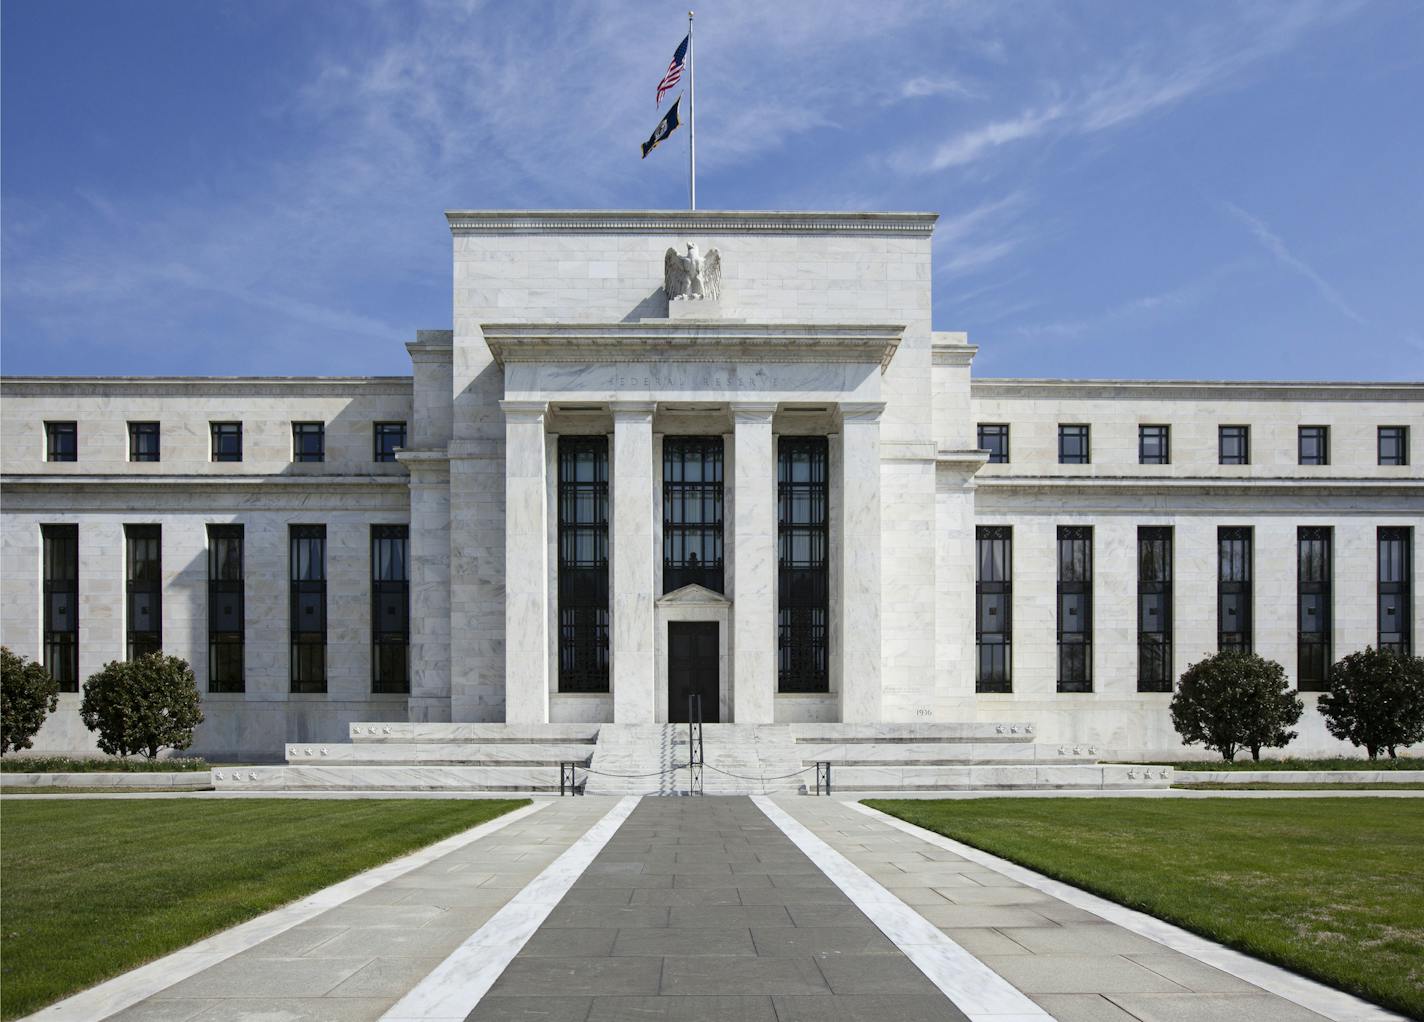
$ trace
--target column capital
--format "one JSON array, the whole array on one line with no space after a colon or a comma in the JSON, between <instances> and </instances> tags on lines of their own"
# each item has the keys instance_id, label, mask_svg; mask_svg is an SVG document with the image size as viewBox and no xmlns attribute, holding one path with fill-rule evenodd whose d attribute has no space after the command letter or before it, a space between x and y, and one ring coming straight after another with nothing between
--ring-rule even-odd
<instances>
[{"instance_id":1,"label":"column capital","mask_svg":"<svg viewBox=\"0 0 1424 1022\"><path fill-rule=\"evenodd\" d=\"M499 403L507 422L533 423L540 421L547 412L548 404L543 401L521 400L501 400Z\"/></svg>"},{"instance_id":2,"label":"column capital","mask_svg":"<svg viewBox=\"0 0 1424 1022\"><path fill-rule=\"evenodd\" d=\"M878 422L886 406L885 402L839 402L838 407L843 425L855 422L863 424L870 424Z\"/></svg>"},{"instance_id":3,"label":"column capital","mask_svg":"<svg viewBox=\"0 0 1424 1022\"><path fill-rule=\"evenodd\" d=\"M650 421L656 409L656 402L644 401L614 401L609 403L609 408L615 422L631 422Z\"/></svg>"},{"instance_id":4,"label":"column capital","mask_svg":"<svg viewBox=\"0 0 1424 1022\"><path fill-rule=\"evenodd\" d=\"M769 423L778 407L777 402L755 401L733 401L730 406L734 422L747 423Z\"/></svg>"}]
</instances>

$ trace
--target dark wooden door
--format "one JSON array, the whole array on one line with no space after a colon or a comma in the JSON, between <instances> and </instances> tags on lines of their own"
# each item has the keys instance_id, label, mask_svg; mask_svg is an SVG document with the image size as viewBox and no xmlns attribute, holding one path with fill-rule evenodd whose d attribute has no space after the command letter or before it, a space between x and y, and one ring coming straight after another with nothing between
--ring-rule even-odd
<instances>
[{"instance_id":1,"label":"dark wooden door","mask_svg":"<svg viewBox=\"0 0 1424 1022\"><path fill-rule=\"evenodd\" d=\"M688 722L688 698L690 694L701 694L703 722L714 723L719 721L719 636L717 622L668 622L668 721L674 723Z\"/></svg>"}]
</instances>

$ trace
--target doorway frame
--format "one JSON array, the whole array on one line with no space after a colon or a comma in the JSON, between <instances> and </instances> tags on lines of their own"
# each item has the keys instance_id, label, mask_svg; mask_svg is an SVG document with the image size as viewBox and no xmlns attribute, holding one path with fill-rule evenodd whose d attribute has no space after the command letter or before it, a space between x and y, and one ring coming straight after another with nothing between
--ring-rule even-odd
<instances>
[{"instance_id":1,"label":"doorway frame","mask_svg":"<svg viewBox=\"0 0 1424 1022\"><path fill-rule=\"evenodd\" d=\"M718 721L732 723L729 684L730 637L729 632L732 602L724 596L694 583L659 597L655 609L655 645L656 667L654 720L661 723L669 722L668 693L669 673L668 650L668 624L672 622L715 623L718 627Z\"/></svg>"}]
</instances>

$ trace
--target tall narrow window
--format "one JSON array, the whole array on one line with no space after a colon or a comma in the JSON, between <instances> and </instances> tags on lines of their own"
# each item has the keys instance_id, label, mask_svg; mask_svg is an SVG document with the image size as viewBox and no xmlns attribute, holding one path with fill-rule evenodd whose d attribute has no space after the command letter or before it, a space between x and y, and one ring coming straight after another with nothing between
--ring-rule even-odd
<instances>
[{"instance_id":1,"label":"tall narrow window","mask_svg":"<svg viewBox=\"0 0 1424 1022\"><path fill-rule=\"evenodd\" d=\"M372 526L371 533L373 685L375 693L410 693L409 646L410 642L409 587L409 528L405 525Z\"/></svg>"},{"instance_id":2,"label":"tall narrow window","mask_svg":"<svg viewBox=\"0 0 1424 1022\"><path fill-rule=\"evenodd\" d=\"M1310 425L1298 427L1298 463L1302 465L1328 465L1330 460L1329 455L1329 427L1321 425Z\"/></svg>"},{"instance_id":3,"label":"tall narrow window","mask_svg":"<svg viewBox=\"0 0 1424 1022\"><path fill-rule=\"evenodd\" d=\"M1155 464L1164 465L1170 463L1170 427L1166 425L1139 425L1139 464Z\"/></svg>"},{"instance_id":4,"label":"tall narrow window","mask_svg":"<svg viewBox=\"0 0 1424 1022\"><path fill-rule=\"evenodd\" d=\"M293 438L293 461L298 462L324 462L324 422L292 422Z\"/></svg>"},{"instance_id":5,"label":"tall narrow window","mask_svg":"<svg viewBox=\"0 0 1424 1022\"><path fill-rule=\"evenodd\" d=\"M1218 650L1237 650L1250 653L1253 649L1252 604L1253 600L1252 585L1253 535L1250 527L1219 527L1218 532Z\"/></svg>"},{"instance_id":6,"label":"tall narrow window","mask_svg":"<svg viewBox=\"0 0 1424 1022\"><path fill-rule=\"evenodd\" d=\"M46 435L46 460L52 462L77 462L77 424L72 421L46 421L45 425Z\"/></svg>"},{"instance_id":7,"label":"tall narrow window","mask_svg":"<svg viewBox=\"0 0 1424 1022\"><path fill-rule=\"evenodd\" d=\"M211 436L211 461L216 462L241 462L243 457L243 435L241 422L211 422L210 426Z\"/></svg>"},{"instance_id":8,"label":"tall narrow window","mask_svg":"<svg viewBox=\"0 0 1424 1022\"><path fill-rule=\"evenodd\" d=\"M78 526L74 524L41 525L43 548L43 592L44 664L62 692L79 692L78 658Z\"/></svg>"},{"instance_id":9,"label":"tall narrow window","mask_svg":"<svg viewBox=\"0 0 1424 1022\"><path fill-rule=\"evenodd\" d=\"M828 490L828 447L826 437L780 437L778 444L778 690L782 692L825 692L829 690Z\"/></svg>"},{"instance_id":10,"label":"tall narrow window","mask_svg":"<svg viewBox=\"0 0 1424 1022\"><path fill-rule=\"evenodd\" d=\"M724 592L723 441L721 437L666 436L663 441L663 588L668 593L689 584L698 584L716 592Z\"/></svg>"},{"instance_id":11,"label":"tall narrow window","mask_svg":"<svg viewBox=\"0 0 1424 1022\"><path fill-rule=\"evenodd\" d=\"M1379 465L1400 466L1409 465L1409 431L1406 425L1378 426L1378 461Z\"/></svg>"},{"instance_id":12,"label":"tall narrow window","mask_svg":"<svg viewBox=\"0 0 1424 1022\"><path fill-rule=\"evenodd\" d=\"M1219 429L1219 464L1224 465L1246 465L1250 463L1249 425L1221 425Z\"/></svg>"},{"instance_id":13,"label":"tall narrow window","mask_svg":"<svg viewBox=\"0 0 1424 1022\"><path fill-rule=\"evenodd\" d=\"M1328 527L1298 527L1298 643L1297 686L1300 691L1328 691L1327 676L1331 658L1332 604L1332 529Z\"/></svg>"},{"instance_id":14,"label":"tall narrow window","mask_svg":"<svg viewBox=\"0 0 1424 1022\"><path fill-rule=\"evenodd\" d=\"M290 609L290 686L293 693L323 693L327 691L326 648L327 589L325 556L326 544L326 528L322 525L291 525L289 536Z\"/></svg>"},{"instance_id":15,"label":"tall narrow window","mask_svg":"<svg viewBox=\"0 0 1424 1022\"><path fill-rule=\"evenodd\" d=\"M976 691L982 693L1011 692L1012 586L1012 528L1007 526L977 527L976 534L976 646L977 656Z\"/></svg>"},{"instance_id":16,"label":"tall narrow window","mask_svg":"<svg viewBox=\"0 0 1424 1022\"><path fill-rule=\"evenodd\" d=\"M1391 650L1405 656L1412 655L1412 529L1408 527L1380 527L1377 533L1378 559L1378 648Z\"/></svg>"},{"instance_id":17,"label":"tall narrow window","mask_svg":"<svg viewBox=\"0 0 1424 1022\"><path fill-rule=\"evenodd\" d=\"M1086 424L1059 425L1059 464L1088 464L1091 460L1090 426Z\"/></svg>"},{"instance_id":18,"label":"tall narrow window","mask_svg":"<svg viewBox=\"0 0 1424 1022\"><path fill-rule=\"evenodd\" d=\"M1169 527L1139 527L1138 533L1138 692L1171 692L1173 688L1173 530Z\"/></svg>"},{"instance_id":19,"label":"tall narrow window","mask_svg":"<svg viewBox=\"0 0 1424 1022\"><path fill-rule=\"evenodd\" d=\"M244 655L245 622L244 527L239 524L214 524L208 526L208 618L209 640L209 692L243 692L245 688Z\"/></svg>"},{"instance_id":20,"label":"tall narrow window","mask_svg":"<svg viewBox=\"0 0 1424 1022\"><path fill-rule=\"evenodd\" d=\"M158 462L160 458L160 430L158 422L129 422L128 426L129 434L129 461L134 462Z\"/></svg>"},{"instance_id":21,"label":"tall narrow window","mask_svg":"<svg viewBox=\"0 0 1424 1022\"><path fill-rule=\"evenodd\" d=\"M125 525L126 549L127 659L131 660L162 650L162 594L161 527L157 525Z\"/></svg>"},{"instance_id":22,"label":"tall narrow window","mask_svg":"<svg viewBox=\"0 0 1424 1022\"><path fill-rule=\"evenodd\" d=\"M1059 527L1057 536L1058 556L1057 614L1058 672L1058 692L1092 692L1092 643L1093 615L1092 582L1093 560L1091 527Z\"/></svg>"},{"instance_id":23,"label":"tall narrow window","mask_svg":"<svg viewBox=\"0 0 1424 1022\"><path fill-rule=\"evenodd\" d=\"M1010 459L1010 428L1008 424L992 424L984 423L978 425L978 448L989 452L988 464L1008 463Z\"/></svg>"},{"instance_id":24,"label":"tall narrow window","mask_svg":"<svg viewBox=\"0 0 1424 1022\"><path fill-rule=\"evenodd\" d=\"M374 450L373 457L376 462L396 462L396 451L406 446L406 422L375 422L374 427Z\"/></svg>"},{"instance_id":25,"label":"tall narrow window","mask_svg":"<svg viewBox=\"0 0 1424 1022\"><path fill-rule=\"evenodd\" d=\"M609 456L606 436L560 436L559 441L558 513L559 689L564 692L607 692L609 688Z\"/></svg>"}]
</instances>

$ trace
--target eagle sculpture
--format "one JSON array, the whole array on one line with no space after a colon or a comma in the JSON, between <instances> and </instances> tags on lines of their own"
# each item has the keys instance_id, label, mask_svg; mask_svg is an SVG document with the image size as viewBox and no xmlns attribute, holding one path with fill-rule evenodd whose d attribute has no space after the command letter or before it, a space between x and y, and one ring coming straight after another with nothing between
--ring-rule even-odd
<instances>
[{"instance_id":1,"label":"eagle sculpture","mask_svg":"<svg viewBox=\"0 0 1424 1022\"><path fill-rule=\"evenodd\" d=\"M686 255L679 255L675 248L669 247L665 255L665 292L669 301L697 299L718 300L720 296L721 284L720 254L715 247L702 256L694 243L688 243Z\"/></svg>"}]
</instances>

